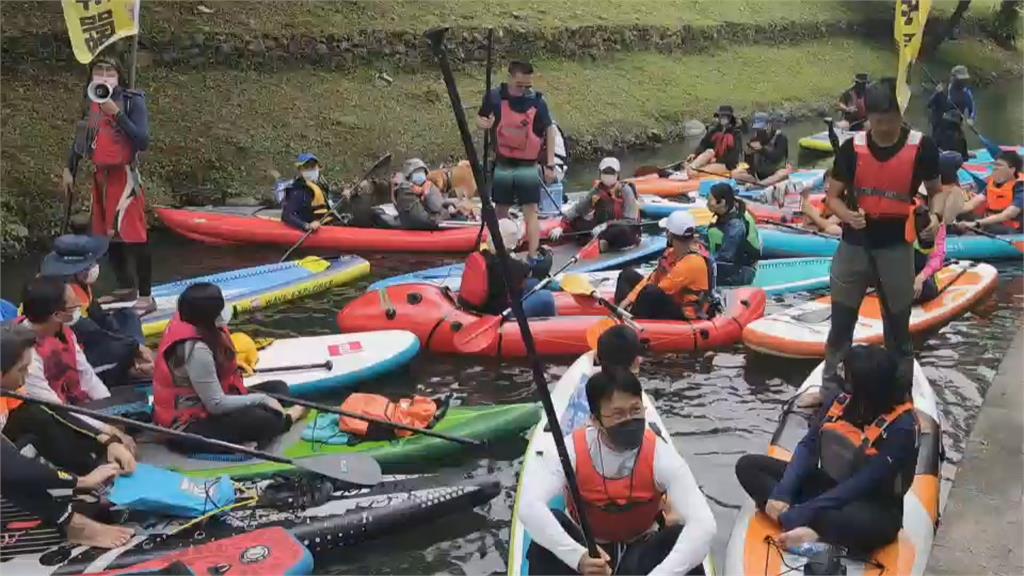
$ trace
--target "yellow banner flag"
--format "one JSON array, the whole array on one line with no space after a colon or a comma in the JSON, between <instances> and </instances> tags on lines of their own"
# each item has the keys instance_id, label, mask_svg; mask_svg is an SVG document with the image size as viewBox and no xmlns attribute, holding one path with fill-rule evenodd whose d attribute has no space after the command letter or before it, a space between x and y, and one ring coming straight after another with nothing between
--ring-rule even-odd
<instances>
[{"instance_id":1,"label":"yellow banner flag","mask_svg":"<svg viewBox=\"0 0 1024 576\"><path fill-rule=\"evenodd\" d=\"M83 64L88 64L104 48L120 39L137 34L139 29L139 8L141 0L62 0L62 6L70 40L76 59Z\"/></svg>"},{"instance_id":2,"label":"yellow banner flag","mask_svg":"<svg viewBox=\"0 0 1024 576\"><path fill-rule=\"evenodd\" d=\"M894 35L898 46L899 56L896 91L901 112L906 110L911 94L909 80L912 64L917 58L921 46L925 24L931 7L931 0L896 0Z\"/></svg>"}]
</instances>

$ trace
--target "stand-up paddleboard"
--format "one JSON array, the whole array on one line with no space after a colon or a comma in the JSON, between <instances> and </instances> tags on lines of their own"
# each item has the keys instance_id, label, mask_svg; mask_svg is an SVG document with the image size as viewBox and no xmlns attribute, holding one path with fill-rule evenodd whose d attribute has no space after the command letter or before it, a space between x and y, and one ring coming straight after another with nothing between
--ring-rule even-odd
<instances>
[{"instance_id":1,"label":"stand-up paddleboard","mask_svg":"<svg viewBox=\"0 0 1024 576\"><path fill-rule=\"evenodd\" d=\"M914 480L903 501L903 526L896 541L872 553L868 561L848 559L841 560L848 575L923 575L927 564L941 507L939 481L941 432L936 397L923 373L921 366L915 361L912 396L920 432L917 465ZM781 532L778 524L757 509L748 497L736 522L727 547L725 574L741 576L775 576L793 569L801 573L806 558L783 551L773 544ZM808 429L810 413L796 408L792 402L787 405L768 449L768 455L787 461ZM822 364L815 369L800 389L799 395L821 386Z\"/></svg>"},{"instance_id":2,"label":"stand-up paddleboard","mask_svg":"<svg viewBox=\"0 0 1024 576\"><path fill-rule=\"evenodd\" d=\"M826 130L799 139L798 143L800 147L809 150L831 154L835 153L828 134ZM836 129L836 134L838 137L840 145L855 135L857 131L852 131Z\"/></svg>"},{"instance_id":3,"label":"stand-up paddleboard","mask_svg":"<svg viewBox=\"0 0 1024 576\"><path fill-rule=\"evenodd\" d=\"M743 330L743 341L750 349L770 355L795 358L824 358L827 337L831 326L831 297L827 296L753 321ZM998 283L998 271L990 265L967 262L957 262L943 268L935 275L940 294L936 298L922 305L914 305L910 318L910 330L912 334L918 334L939 328L968 310L993 290ZM854 344L883 344L884 338L881 304L877 295L873 293L865 297L854 332Z\"/></svg>"},{"instance_id":4,"label":"stand-up paddleboard","mask_svg":"<svg viewBox=\"0 0 1024 576\"><path fill-rule=\"evenodd\" d=\"M420 347L419 339L412 333L402 330L383 330L383 331L328 335L324 336L278 339L259 352L259 361L256 368L261 370L300 365L304 366L325 363L324 367L259 373L243 378L247 387L266 381L282 380L288 384L291 393L297 395L310 395L336 391L395 370L409 363L418 354Z\"/></svg>"},{"instance_id":5,"label":"stand-up paddleboard","mask_svg":"<svg viewBox=\"0 0 1024 576\"><path fill-rule=\"evenodd\" d=\"M617 269L632 264L655 258L666 248L666 241L664 236L643 235L639 244L626 250L605 252L590 258L582 259L568 269L569 272L579 273ZM374 282L367 288L367 292L402 284L432 284L449 288L457 292L460 288L464 264L460 262L395 276ZM552 271L557 270L579 252L582 247L575 243L564 243L550 248L552 252Z\"/></svg>"},{"instance_id":6,"label":"stand-up paddleboard","mask_svg":"<svg viewBox=\"0 0 1024 576\"><path fill-rule=\"evenodd\" d=\"M182 280L154 286L152 294L157 304L157 310L143 317L143 331L146 336L159 336L176 311L178 297L188 286L202 282L210 282L220 287L227 305L233 306L234 313L244 313L269 307L314 294L348 283L368 274L370 270L370 263L358 256L348 255L330 259L313 256L286 262L246 268ZM118 308L130 306L133 302L124 302L104 306L107 308Z\"/></svg>"},{"instance_id":7,"label":"stand-up paddleboard","mask_svg":"<svg viewBox=\"0 0 1024 576\"><path fill-rule=\"evenodd\" d=\"M769 258L817 257L834 255L840 239L768 225L759 225L759 231L762 242L762 257ZM992 261L999 260L1020 260L1023 254L1011 243L1024 241L1024 234L999 235L999 239L973 234L947 235L946 244L947 257L951 259Z\"/></svg>"},{"instance_id":8,"label":"stand-up paddleboard","mask_svg":"<svg viewBox=\"0 0 1024 576\"><path fill-rule=\"evenodd\" d=\"M530 574L527 552L531 542L530 536L518 517L518 513L524 480L532 471L540 466L546 452L556 450L548 425L546 417L542 415L540 422L533 428L520 472L513 512L509 549L508 576L526 576ZM576 430L587 425L591 415L586 397L585 386L589 377L601 369L594 364L594 352L588 352L575 361L551 389L551 397L556 413L560 414L559 423L563 434L570 435ZM670 435L664 425L651 398L645 392L643 399L646 409L646 419L650 427L662 436L669 444L673 445ZM566 503L562 496L549 503L549 507L565 509ZM715 574L710 554L704 561L705 574Z\"/></svg>"},{"instance_id":9,"label":"stand-up paddleboard","mask_svg":"<svg viewBox=\"0 0 1024 576\"><path fill-rule=\"evenodd\" d=\"M792 258L790 259L762 260L757 263L755 278L750 286L762 288L770 296L798 292L828 289L832 258ZM604 294L614 294L620 271L605 271L584 274L590 281L592 285ZM650 265L637 270L642 274L648 274L654 269ZM555 290L561 288L554 282L551 288Z\"/></svg>"}]
</instances>

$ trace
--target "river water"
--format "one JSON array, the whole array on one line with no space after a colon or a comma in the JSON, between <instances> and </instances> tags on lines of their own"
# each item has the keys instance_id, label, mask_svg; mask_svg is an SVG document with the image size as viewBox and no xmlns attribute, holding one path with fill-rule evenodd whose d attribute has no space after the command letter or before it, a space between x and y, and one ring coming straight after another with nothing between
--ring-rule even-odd
<instances>
[{"instance_id":1,"label":"river water","mask_svg":"<svg viewBox=\"0 0 1024 576\"><path fill-rule=\"evenodd\" d=\"M740 454L765 450L783 403L813 368L815 363L759 356L738 345L698 356L683 354L661 356L644 361L642 373L645 386L655 400L677 447L683 453L717 515L719 531L714 550L720 560L736 514L745 497L734 476L732 467ZM918 343L917 354L940 400L946 460L943 470L943 486L947 490L991 379L1021 323L1024 279L1020 261L1000 264L1000 285L989 301ZM501 480L503 489L497 499L478 509L319 560L317 572L390 574L437 573L479 574L504 571L519 459L495 459L468 464ZM499 404L535 400L531 378L525 363L420 356L409 371L363 388L397 394L454 392L466 404ZM255 336L272 337L325 334L335 331L335 311L364 290L370 280L452 261L459 258L415 255L371 255L372 277L301 302L238 319L234 326ZM282 254L279 247L220 248L202 245L158 231L153 241L155 277L160 282L275 261ZM1024 142L1024 103L1018 81L978 90L979 130L1000 143ZM4 264L0 281L3 297L17 301L21 285L38 264L40 254ZM643 164L669 164L691 151L694 141L623 155L624 170ZM806 120L785 126L793 147L791 158L798 158L797 138L823 129L820 121ZM596 172L596 162L580 162L573 165L568 189L584 188ZM554 382L573 359L545 362L548 379ZM771 301L768 313L807 298L797 295ZM908 118L924 127L918 96ZM800 165L822 163L822 156L801 154Z\"/></svg>"}]
</instances>

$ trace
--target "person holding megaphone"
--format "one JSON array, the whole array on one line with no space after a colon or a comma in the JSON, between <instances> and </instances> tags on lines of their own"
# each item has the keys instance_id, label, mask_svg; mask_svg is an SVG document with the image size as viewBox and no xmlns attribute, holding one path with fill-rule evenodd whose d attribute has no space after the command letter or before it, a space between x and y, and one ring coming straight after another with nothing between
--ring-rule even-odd
<instances>
[{"instance_id":1,"label":"person holding megaphone","mask_svg":"<svg viewBox=\"0 0 1024 576\"><path fill-rule=\"evenodd\" d=\"M78 166L83 158L89 159L94 167L92 191L91 226L93 235L108 237L111 241L109 252L118 287L112 295L97 300L101 303L136 299L135 310L141 314L153 311L156 306L151 294L151 258L148 245L144 194L136 163L137 154L147 149L149 143L148 114L143 93L123 86L127 79L117 58L111 54L99 54L90 65L83 119L78 123L73 144L63 174L61 189L70 203ZM135 276L128 271L129 256L135 261Z\"/></svg>"}]
</instances>

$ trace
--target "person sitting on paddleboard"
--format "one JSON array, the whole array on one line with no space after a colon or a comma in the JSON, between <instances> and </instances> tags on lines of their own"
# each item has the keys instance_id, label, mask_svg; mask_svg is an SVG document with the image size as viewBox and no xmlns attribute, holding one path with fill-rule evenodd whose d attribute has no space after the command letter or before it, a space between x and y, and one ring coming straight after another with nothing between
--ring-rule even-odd
<instances>
[{"instance_id":1,"label":"person sitting on paddleboard","mask_svg":"<svg viewBox=\"0 0 1024 576\"><path fill-rule=\"evenodd\" d=\"M833 126L837 129L854 131L865 129L865 124L867 120L867 114L865 102L866 88L869 81L868 73L857 73L854 80L854 84L841 95L839 100L836 104L836 109L843 113L843 118Z\"/></svg>"},{"instance_id":2,"label":"person sitting on paddleboard","mask_svg":"<svg viewBox=\"0 0 1024 576\"><path fill-rule=\"evenodd\" d=\"M613 157L606 157L599 164L600 179L587 196L574 203L565 210L562 224L549 233L549 240L557 241L564 231L579 232L596 231L602 253L611 250L622 250L637 245L641 237L639 223L640 211L635 187L630 182L624 182L619 179L621 168L619 160ZM577 240L583 245L591 240L585 235L578 235Z\"/></svg>"},{"instance_id":3,"label":"person sitting on paddleboard","mask_svg":"<svg viewBox=\"0 0 1024 576\"><path fill-rule=\"evenodd\" d=\"M934 299L939 293L934 276L945 265L947 226L941 226L936 229L932 228L926 192L922 186L919 190L917 205L914 210L914 214L917 239L914 244L915 271L914 288L915 304L921 304ZM940 178L943 191L948 193L963 196L963 192L959 185L958 172L963 163L963 158L959 153L952 151L945 151L940 154L939 161Z\"/></svg>"},{"instance_id":4,"label":"person sitting on paddleboard","mask_svg":"<svg viewBox=\"0 0 1024 576\"><path fill-rule=\"evenodd\" d=\"M722 182L712 186L706 206L716 216L708 230L708 246L716 261L718 285L727 286L750 285L753 281L757 264L761 256L761 243L756 222L752 214L747 210L744 202L736 196L734 188L728 183Z\"/></svg>"},{"instance_id":5,"label":"person sitting on paddleboard","mask_svg":"<svg viewBox=\"0 0 1024 576\"><path fill-rule=\"evenodd\" d=\"M177 313L168 325L158 349L153 386L153 420L158 425L236 444L253 442L263 447L304 417L308 410L296 405L286 409L276 400L258 391L262 390L277 394L288 394L288 385L279 380L267 381L248 389L243 382L236 356L235 346L226 327L230 312L218 286L204 282L191 285L183 291L178 300ZM187 452L193 448L185 442L175 442L174 447ZM208 451L206 446L196 449Z\"/></svg>"},{"instance_id":6,"label":"person sitting on paddleboard","mask_svg":"<svg viewBox=\"0 0 1024 576\"><path fill-rule=\"evenodd\" d=\"M897 376L899 359L880 346L857 346L851 349L845 360L845 375L841 392L827 399L825 412L819 411L789 462L762 454L746 454L736 462L736 475L742 487L767 516L781 525L782 533L777 539L780 547L789 549L820 540L861 553L868 553L895 540L902 526L904 496L914 479L918 449L918 428L908 389Z\"/></svg>"},{"instance_id":7,"label":"person sitting on paddleboard","mask_svg":"<svg viewBox=\"0 0 1024 576\"><path fill-rule=\"evenodd\" d=\"M686 163L694 172L690 177L698 177L705 172L719 173L725 175L737 168L741 159L743 145L742 133L732 105L720 105L714 116L718 123L709 129L698 145L694 153L687 158Z\"/></svg>"},{"instance_id":8,"label":"person sitting on paddleboard","mask_svg":"<svg viewBox=\"0 0 1024 576\"><path fill-rule=\"evenodd\" d=\"M600 558L589 557L575 513L549 509L548 502L567 493L565 474L554 450L546 450L538 468L525 477L518 515L533 542L527 552L531 574L667 574L702 573L701 563L709 551L716 529L716 521L688 466L659 431L648 425L640 381L627 368L606 368L587 379L586 394L591 416L590 424L566 437L570 461L574 468L586 518L599 548ZM683 522L660 528L663 524L663 501L666 496Z\"/></svg>"},{"instance_id":9,"label":"person sitting on paddleboard","mask_svg":"<svg viewBox=\"0 0 1024 576\"><path fill-rule=\"evenodd\" d=\"M697 227L692 215L687 210L678 210L661 221L660 225L668 234L669 246L661 257L654 272L646 278L633 268L625 268L618 276L615 299L619 306L629 310L635 317L644 319L685 320L707 319L713 317L718 311L719 306L716 293L715 268L713 258L697 237Z\"/></svg>"},{"instance_id":10,"label":"person sitting on paddleboard","mask_svg":"<svg viewBox=\"0 0 1024 576\"><path fill-rule=\"evenodd\" d=\"M964 233L976 227L995 234L1009 234L1020 233L1024 225L1024 162L1019 154L1012 150L1004 150L997 157L993 166L992 174L986 184L985 189L965 204L961 216L963 218L983 206L987 215L973 221L957 222L958 228Z\"/></svg>"},{"instance_id":11,"label":"person sitting on paddleboard","mask_svg":"<svg viewBox=\"0 0 1024 576\"><path fill-rule=\"evenodd\" d=\"M53 243L53 251L45 257L40 269L40 275L61 278L72 288L81 306L81 317L71 328L91 365L100 368L97 373L107 386L129 383L133 379L151 377L153 368L151 351L146 347L140 318L132 308L122 308L109 311L103 309L94 299L93 287L99 277L100 269L99 260L107 250L108 240L104 237L71 234L58 237Z\"/></svg>"},{"instance_id":12,"label":"person sitting on paddleboard","mask_svg":"<svg viewBox=\"0 0 1024 576\"><path fill-rule=\"evenodd\" d=\"M731 175L738 181L757 184L765 188L787 180L794 169L788 162L788 138L779 128L777 119L764 112L758 112L753 115L751 128L752 136L744 145L744 160L749 168L736 168Z\"/></svg>"},{"instance_id":13,"label":"person sitting on paddleboard","mask_svg":"<svg viewBox=\"0 0 1024 576\"><path fill-rule=\"evenodd\" d=\"M135 467L134 458L117 439L98 430L89 423L71 414L57 414L44 407L17 399L0 397L0 428L4 429L0 441L0 495L23 511L34 515L46 526L54 527L72 544L109 548L124 545L134 533L132 529L98 522L75 509L75 504L55 499L49 490L69 489L89 492L103 488L120 474L131 474ZM10 323L0 326L0 385L6 390L25 394L25 378L32 360L36 334L27 327ZM21 454L28 443L45 462Z\"/></svg>"},{"instance_id":14,"label":"person sitting on paddleboard","mask_svg":"<svg viewBox=\"0 0 1024 576\"><path fill-rule=\"evenodd\" d=\"M841 220L828 209L827 205L823 204L819 207L810 200L810 188L801 192L801 212L804 217L802 227L809 230L832 236L839 237L842 233ZM826 173L826 181L828 177L828 173Z\"/></svg>"},{"instance_id":15,"label":"person sitting on paddleboard","mask_svg":"<svg viewBox=\"0 0 1024 576\"><path fill-rule=\"evenodd\" d=\"M473 253L466 260L460 285L458 301L460 305L474 312L493 315L502 314L510 305L510 299L500 267L500 260L493 246L493 242L488 238L488 245ZM549 290L541 289L528 296L522 303L524 312L527 317L550 317L557 315L554 296ZM513 281L520 285L522 294L528 293L540 280L531 277L531 270L527 263L513 256L509 258L508 265ZM510 254L521 242L524 236L522 228L517 222L503 217L498 223L503 243Z\"/></svg>"}]
</instances>

